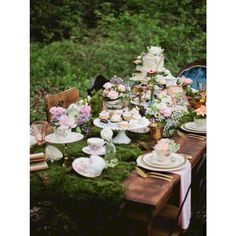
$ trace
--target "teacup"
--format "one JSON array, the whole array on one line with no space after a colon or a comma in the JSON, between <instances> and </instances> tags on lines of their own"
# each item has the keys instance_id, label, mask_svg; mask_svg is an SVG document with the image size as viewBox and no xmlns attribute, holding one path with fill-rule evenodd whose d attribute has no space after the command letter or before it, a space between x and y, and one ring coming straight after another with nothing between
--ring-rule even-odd
<instances>
[{"instance_id":1,"label":"teacup","mask_svg":"<svg viewBox=\"0 0 236 236\"><path fill-rule=\"evenodd\" d=\"M45 154L46 158L52 162L55 161L60 160L63 156L62 152L57 148L51 145L48 145L45 150Z\"/></svg>"},{"instance_id":2,"label":"teacup","mask_svg":"<svg viewBox=\"0 0 236 236\"><path fill-rule=\"evenodd\" d=\"M54 132L56 136L60 138L64 138L68 136L71 132L71 129L60 126L60 127L57 128Z\"/></svg>"},{"instance_id":3,"label":"teacup","mask_svg":"<svg viewBox=\"0 0 236 236\"><path fill-rule=\"evenodd\" d=\"M106 163L104 159L99 156L93 155L91 155L90 158L88 167L89 171L95 175L97 175L101 174L101 173L106 166Z\"/></svg>"},{"instance_id":4,"label":"teacup","mask_svg":"<svg viewBox=\"0 0 236 236\"><path fill-rule=\"evenodd\" d=\"M105 142L103 139L99 138L89 138L87 141L88 146L90 150L94 151L98 151L99 150L104 146Z\"/></svg>"},{"instance_id":5,"label":"teacup","mask_svg":"<svg viewBox=\"0 0 236 236\"><path fill-rule=\"evenodd\" d=\"M155 158L157 158L158 161L163 163L167 163L175 161L175 158L172 156L170 151L154 150L152 153L152 157Z\"/></svg>"}]
</instances>

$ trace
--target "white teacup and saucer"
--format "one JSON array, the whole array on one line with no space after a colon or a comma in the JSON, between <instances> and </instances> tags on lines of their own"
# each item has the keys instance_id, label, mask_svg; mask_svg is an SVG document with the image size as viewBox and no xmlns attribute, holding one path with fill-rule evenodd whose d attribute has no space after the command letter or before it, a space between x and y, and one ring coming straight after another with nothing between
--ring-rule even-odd
<instances>
[{"instance_id":1,"label":"white teacup and saucer","mask_svg":"<svg viewBox=\"0 0 236 236\"><path fill-rule=\"evenodd\" d=\"M103 139L99 138L89 138L87 141L88 146L83 147L82 150L85 153L91 155L95 155L99 156L101 155L105 155L106 151L105 146L104 148L105 141Z\"/></svg>"},{"instance_id":2,"label":"white teacup and saucer","mask_svg":"<svg viewBox=\"0 0 236 236\"><path fill-rule=\"evenodd\" d=\"M81 157L74 160L72 164L73 169L79 174L86 177L93 178L97 177L101 175L105 167L106 169L106 163L104 159L99 156L92 155L88 158L89 157Z\"/></svg>"}]
</instances>

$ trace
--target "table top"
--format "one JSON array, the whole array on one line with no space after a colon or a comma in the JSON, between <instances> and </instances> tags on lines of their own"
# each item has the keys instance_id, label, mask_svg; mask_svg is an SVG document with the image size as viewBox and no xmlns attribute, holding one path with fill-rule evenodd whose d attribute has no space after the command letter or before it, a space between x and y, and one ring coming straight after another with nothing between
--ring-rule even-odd
<instances>
[{"instance_id":1,"label":"table top","mask_svg":"<svg viewBox=\"0 0 236 236\"><path fill-rule=\"evenodd\" d=\"M158 179L154 178L143 178L137 175L136 171L134 169L129 175L127 179L123 182L127 189L125 194L126 200L137 203L144 204L148 205L152 207L157 207L162 205L163 201L167 201L166 200L176 184L180 181L180 176L175 174L170 174L173 176L173 180L171 182ZM192 168L197 164L200 159L202 154L206 148L206 141L201 140L187 137L185 139L175 136L173 138L176 142L180 144L180 148L178 152L193 156L192 157L191 163Z\"/></svg>"}]
</instances>

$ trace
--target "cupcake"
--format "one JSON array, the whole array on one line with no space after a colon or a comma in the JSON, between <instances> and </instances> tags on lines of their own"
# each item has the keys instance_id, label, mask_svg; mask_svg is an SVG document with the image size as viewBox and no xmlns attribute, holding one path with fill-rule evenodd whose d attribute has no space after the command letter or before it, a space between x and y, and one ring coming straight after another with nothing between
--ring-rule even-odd
<instances>
[{"instance_id":1,"label":"cupcake","mask_svg":"<svg viewBox=\"0 0 236 236\"><path fill-rule=\"evenodd\" d=\"M138 120L142 118L143 117L139 114L133 114L132 117L132 119Z\"/></svg>"},{"instance_id":2,"label":"cupcake","mask_svg":"<svg viewBox=\"0 0 236 236\"><path fill-rule=\"evenodd\" d=\"M99 118L103 120L109 119L110 117L110 116L109 112L105 111L103 111L99 113Z\"/></svg>"},{"instance_id":3,"label":"cupcake","mask_svg":"<svg viewBox=\"0 0 236 236\"><path fill-rule=\"evenodd\" d=\"M128 111L127 111L123 113L123 119L128 121L131 120L132 116L132 114Z\"/></svg>"},{"instance_id":4,"label":"cupcake","mask_svg":"<svg viewBox=\"0 0 236 236\"><path fill-rule=\"evenodd\" d=\"M116 123L120 121L121 121L121 116L117 114L116 114L112 115L112 117L110 119L111 122Z\"/></svg>"},{"instance_id":5,"label":"cupcake","mask_svg":"<svg viewBox=\"0 0 236 236\"><path fill-rule=\"evenodd\" d=\"M118 123L121 128L124 128L129 126L129 123L126 121L121 121Z\"/></svg>"}]
</instances>

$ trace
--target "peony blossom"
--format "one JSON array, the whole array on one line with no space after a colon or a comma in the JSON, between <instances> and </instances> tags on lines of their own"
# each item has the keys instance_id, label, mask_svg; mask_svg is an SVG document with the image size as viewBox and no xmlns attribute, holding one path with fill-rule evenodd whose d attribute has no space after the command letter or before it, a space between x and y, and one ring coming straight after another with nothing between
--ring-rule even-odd
<instances>
[{"instance_id":1,"label":"peony blossom","mask_svg":"<svg viewBox=\"0 0 236 236\"><path fill-rule=\"evenodd\" d=\"M121 84L118 86L118 90L121 92L125 92L126 88L124 85Z\"/></svg>"},{"instance_id":2,"label":"peony blossom","mask_svg":"<svg viewBox=\"0 0 236 236\"><path fill-rule=\"evenodd\" d=\"M179 149L180 145L175 143L176 142L172 139L166 138L159 140L157 144L154 147L154 149L158 151L162 151L167 152L165 151L175 152Z\"/></svg>"},{"instance_id":3,"label":"peony blossom","mask_svg":"<svg viewBox=\"0 0 236 236\"><path fill-rule=\"evenodd\" d=\"M170 117L172 113L172 112L171 108L167 107L160 110L160 112L166 117Z\"/></svg>"},{"instance_id":4,"label":"peony blossom","mask_svg":"<svg viewBox=\"0 0 236 236\"><path fill-rule=\"evenodd\" d=\"M111 99L112 100L113 100L117 99L119 95L118 92L117 92L113 90L111 91L107 94L107 97Z\"/></svg>"},{"instance_id":5,"label":"peony blossom","mask_svg":"<svg viewBox=\"0 0 236 236\"><path fill-rule=\"evenodd\" d=\"M198 116L205 116L206 114L206 106L202 105L197 109L195 111Z\"/></svg>"},{"instance_id":6,"label":"peony blossom","mask_svg":"<svg viewBox=\"0 0 236 236\"><path fill-rule=\"evenodd\" d=\"M106 83L102 86L106 89L111 89L113 85L111 84L113 83L108 82Z\"/></svg>"},{"instance_id":7,"label":"peony blossom","mask_svg":"<svg viewBox=\"0 0 236 236\"><path fill-rule=\"evenodd\" d=\"M69 117L65 115L62 115L59 119L59 125L62 126L69 128L74 128L76 127L75 120L73 117Z\"/></svg>"},{"instance_id":8,"label":"peony blossom","mask_svg":"<svg viewBox=\"0 0 236 236\"><path fill-rule=\"evenodd\" d=\"M167 140L166 139L162 139L157 143L159 144L155 145L154 149L157 150L164 151L168 151L169 150L169 146Z\"/></svg>"},{"instance_id":9,"label":"peony blossom","mask_svg":"<svg viewBox=\"0 0 236 236\"><path fill-rule=\"evenodd\" d=\"M147 70L148 75L149 74L153 74L157 73L157 70L153 68L151 68Z\"/></svg>"},{"instance_id":10,"label":"peony blossom","mask_svg":"<svg viewBox=\"0 0 236 236\"><path fill-rule=\"evenodd\" d=\"M189 85L193 83L193 80L189 78L187 78L184 76L183 75L180 79L181 82L183 86Z\"/></svg>"}]
</instances>

